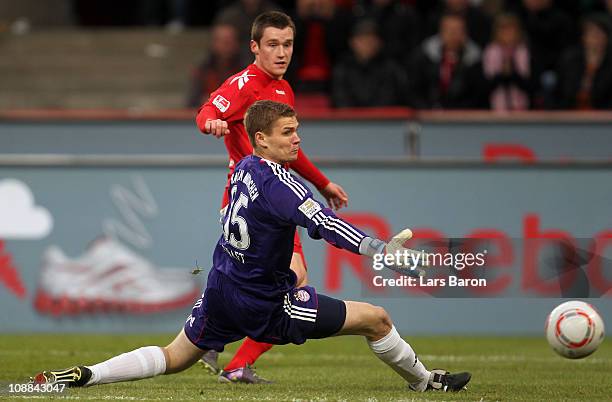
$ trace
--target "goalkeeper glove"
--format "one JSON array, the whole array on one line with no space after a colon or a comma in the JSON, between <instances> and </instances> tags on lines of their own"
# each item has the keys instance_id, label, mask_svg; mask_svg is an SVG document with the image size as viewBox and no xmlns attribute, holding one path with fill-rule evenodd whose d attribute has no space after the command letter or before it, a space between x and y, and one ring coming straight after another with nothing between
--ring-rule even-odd
<instances>
[{"instance_id":1,"label":"goalkeeper glove","mask_svg":"<svg viewBox=\"0 0 612 402\"><path fill-rule=\"evenodd\" d=\"M425 272L423 268L428 266L428 257L426 253L407 248L403 244L407 241L412 238L413 232L407 228L397 234L387 243L379 239L369 237L365 237L360 244L359 249L360 254L369 256L374 259L376 255L392 255L394 258L382 258L383 265L387 268L401 274L415 277L424 276Z\"/></svg>"}]
</instances>

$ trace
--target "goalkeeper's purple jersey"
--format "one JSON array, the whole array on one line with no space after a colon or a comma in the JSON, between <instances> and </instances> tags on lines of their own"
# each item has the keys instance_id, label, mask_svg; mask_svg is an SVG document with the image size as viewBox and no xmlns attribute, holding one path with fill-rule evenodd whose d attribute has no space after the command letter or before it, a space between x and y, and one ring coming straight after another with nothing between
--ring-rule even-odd
<instances>
[{"instance_id":1,"label":"goalkeeper's purple jersey","mask_svg":"<svg viewBox=\"0 0 612 402\"><path fill-rule=\"evenodd\" d=\"M302 181L295 177L280 164L252 155L244 158L238 163L230 180L229 193L230 202L222 219L223 233L215 249L213 259L213 268L230 278L241 290L264 300L279 301L296 283L296 277L290 267L293 250L294 233L297 225L306 228L310 237L317 239L323 238L334 246L358 253L360 243L366 234L336 216L333 211L314 199L312 193Z\"/></svg>"}]
</instances>

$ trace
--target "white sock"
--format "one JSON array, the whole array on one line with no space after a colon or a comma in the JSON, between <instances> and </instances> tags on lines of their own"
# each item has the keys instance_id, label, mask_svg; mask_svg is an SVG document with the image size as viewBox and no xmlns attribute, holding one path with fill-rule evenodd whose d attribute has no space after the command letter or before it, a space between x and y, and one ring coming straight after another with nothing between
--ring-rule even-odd
<instances>
[{"instance_id":1,"label":"white sock","mask_svg":"<svg viewBox=\"0 0 612 402\"><path fill-rule=\"evenodd\" d=\"M151 377L164 373L166 369L166 361L162 348L155 346L147 346L114 357L110 359L92 366L87 366L92 372L92 376L86 386L98 384L135 380Z\"/></svg>"},{"instance_id":2,"label":"white sock","mask_svg":"<svg viewBox=\"0 0 612 402\"><path fill-rule=\"evenodd\" d=\"M407 381L412 389L418 391L424 391L427 385L430 375L430 373L420 361L409 344L402 339L394 326L386 336L379 340L373 342L367 341L370 347L377 357L388 365Z\"/></svg>"}]
</instances>

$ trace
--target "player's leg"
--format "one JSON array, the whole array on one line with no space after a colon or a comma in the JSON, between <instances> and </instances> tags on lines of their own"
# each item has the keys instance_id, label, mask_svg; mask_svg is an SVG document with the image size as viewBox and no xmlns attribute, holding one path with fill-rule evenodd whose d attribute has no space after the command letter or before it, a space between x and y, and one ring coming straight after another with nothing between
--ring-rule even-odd
<instances>
[{"instance_id":1,"label":"player's leg","mask_svg":"<svg viewBox=\"0 0 612 402\"><path fill-rule=\"evenodd\" d=\"M167 347L147 346L119 355L100 363L89 366L76 366L65 370L45 371L39 374L33 379L35 383L63 383L70 387L89 386L99 384L138 380L164 374L176 373L186 369L198 361L205 351L195 346L187 337L182 329L174 340Z\"/></svg>"},{"instance_id":2,"label":"player's leg","mask_svg":"<svg viewBox=\"0 0 612 402\"><path fill-rule=\"evenodd\" d=\"M410 345L400 337L389 316L384 308L361 302L345 301L346 315L344 323L341 329L336 335L361 335L365 336L369 346L376 356L388 365L408 382L411 389L418 391L423 391L427 389L441 389L445 391L457 391L463 389L472 376L468 373L451 374L443 370L437 370L428 371L419 359Z\"/></svg>"},{"instance_id":3,"label":"player's leg","mask_svg":"<svg viewBox=\"0 0 612 402\"><path fill-rule=\"evenodd\" d=\"M242 382L251 383L247 378L237 377L237 374L243 373L247 373L244 368L252 366L261 355L271 349L273 345L269 343L257 342L247 337L243 342L230 362L224 368L220 374L222 379L232 377L236 379L231 382ZM297 231L294 237L294 251L290 265L291 269L295 272L297 279L297 287L301 287L307 285L307 269L301 241ZM216 374L218 365L217 364L218 354L212 350L203 355L202 362L209 371ZM270 382L260 377L256 377L259 383Z\"/></svg>"},{"instance_id":4,"label":"player's leg","mask_svg":"<svg viewBox=\"0 0 612 402\"><path fill-rule=\"evenodd\" d=\"M87 385L91 385L133 380L151 377L161 374L173 374L184 370L192 366L202 356L205 351L198 348L189 340L182 329L173 341L165 347L159 347L151 346L137 349L131 352L125 353L98 364L89 367L92 373L91 379Z\"/></svg>"},{"instance_id":5,"label":"player's leg","mask_svg":"<svg viewBox=\"0 0 612 402\"><path fill-rule=\"evenodd\" d=\"M136 380L151 377L162 374L170 374L179 372L193 365L207 350L212 349L222 351L226 344L239 340L244 337L238 329L230 324L224 324L228 313L228 309L233 311L233 306L224 303L224 299L219 289L220 278L215 275L216 271L212 270L208 277L208 282L206 292L195 304L182 329L173 341L165 347L153 346L144 347L119 355L100 363L90 366L77 366L66 370L52 371L46 371L38 374L34 379L34 383L63 383L69 386L88 386L98 384Z\"/></svg>"},{"instance_id":6,"label":"player's leg","mask_svg":"<svg viewBox=\"0 0 612 402\"><path fill-rule=\"evenodd\" d=\"M426 389L430 373L419 360L411 346L400 337L386 311L382 308L361 302L345 301L346 309L346 316L344 324L337 335L360 335L365 336L369 346L375 354L408 382L413 389L421 391Z\"/></svg>"}]
</instances>

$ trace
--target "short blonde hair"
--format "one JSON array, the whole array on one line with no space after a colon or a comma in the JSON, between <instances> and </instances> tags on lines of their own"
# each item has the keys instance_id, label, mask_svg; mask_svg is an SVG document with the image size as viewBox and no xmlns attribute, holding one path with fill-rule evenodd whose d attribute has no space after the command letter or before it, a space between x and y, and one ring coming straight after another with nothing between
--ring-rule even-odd
<instances>
[{"instance_id":1,"label":"short blonde hair","mask_svg":"<svg viewBox=\"0 0 612 402\"><path fill-rule=\"evenodd\" d=\"M254 148L256 147L255 135L258 131L269 135L273 126L276 121L283 117L292 117L296 116L296 113L292 107L283 103L267 100L261 100L254 103L250 106L245 114L244 120L244 124L251 143Z\"/></svg>"}]
</instances>

